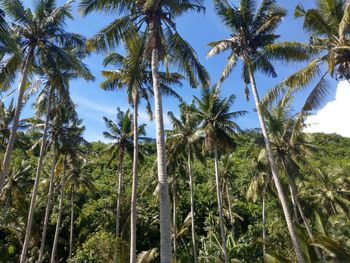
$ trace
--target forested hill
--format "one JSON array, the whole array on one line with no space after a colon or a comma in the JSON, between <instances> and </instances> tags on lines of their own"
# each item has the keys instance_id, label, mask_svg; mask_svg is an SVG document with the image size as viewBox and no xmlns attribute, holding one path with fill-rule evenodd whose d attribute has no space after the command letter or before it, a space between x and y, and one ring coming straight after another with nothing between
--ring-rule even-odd
<instances>
[{"instance_id":1,"label":"forested hill","mask_svg":"<svg viewBox=\"0 0 350 263\"><path fill-rule=\"evenodd\" d=\"M115 262L116 254L119 262L127 262L129 252L131 177L132 160L127 154L123 164L120 225L121 237L116 240L116 201L118 170L121 160L114 154L112 145L94 141L83 149L86 160L79 170L69 172L63 194L61 230L58 240L57 251L57 262L66 262L69 255L70 243L72 247L72 256L67 262ZM236 148L220 158L220 177L225 226L227 233L227 254L238 262L262 262L263 248L262 236L263 230L263 196L265 200L266 256L275 262L287 262L293 253L282 211L272 183L269 179L270 173L263 151L263 141L260 135L254 132L240 133L236 139ZM335 135L315 134L306 136L314 151L307 153L302 171L296 169L292 174L298 188L299 200L312 227L316 243L329 250L323 255L330 259L329 251L341 258L345 259L350 251L349 229L350 153L350 139ZM21 252L34 175L38 156L38 149L31 147L37 139L36 133L30 135L21 133L20 138L22 145L21 149L16 149L13 160L13 169L2 196L5 205L1 214L0 237L0 262L17 262ZM199 262L214 262L221 257L219 223L217 209L213 158L208 154L202 162L195 160L193 166L193 175L195 214L195 225ZM140 144L145 149L140 168L138 197L137 244L138 262L159 262L159 202L158 197L155 149L153 142ZM192 262L190 198L186 161L178 156L177 161L168 167L172 214L175 208L176 225L172 224L172 232L176 234L177 247L176 254L178 262ZM35 211L29 253L28 262L35 262L40 244L48 190L51 159L49 156L44 163L43 177L39 185L38 204ZM61 176L62 166L56 165L52 203L54 208L48 224L44 258L49 258L59 212L59 203L61 192ZM299 213L295 211L293 220L298 226L298 234L305 250L311 258L315 256L314 248L305 242L308 238ZM293 207L285 175L281 173L282 181L290 206ZM71 218L73 223L73 237L70 241Z\"/></svg>"}]
</instances>

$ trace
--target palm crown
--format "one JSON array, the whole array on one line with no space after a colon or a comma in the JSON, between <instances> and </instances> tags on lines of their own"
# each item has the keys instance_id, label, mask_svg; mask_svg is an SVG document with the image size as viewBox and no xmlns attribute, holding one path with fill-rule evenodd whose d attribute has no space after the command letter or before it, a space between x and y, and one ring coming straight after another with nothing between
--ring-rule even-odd
<instances>
[{"instance_id":1,"label":"palm crown","mask_svg":"<svg viewBox=\"0 0 350 263\"><path fill-rule=\"evenodd\" d=\"M118 107L117 112L117 121L115 122L105 117L104 118L105 124L109 131L103 132L104 137L108 139L115 141L111 146L112 151L113 151L110 159L117 159L118 155L123 151L131 156L133 152L133 134L132 115L128 109L126 112L121 111ZM145 124L139 126L139 131L138 131L141 136L139 139L148 139L145 137L141 137L146 134L145 129Z\"/></svg>"},{"instance_id":2,"label":"palm crown","mask_svg":"<svg viewBox=\"0 0 350 263\"><path fill-rule=\"evenodd\" d=\"M134 38L135 32L141 31L145 33L142 36L143 54L148 58L152 49L157 49L160 55L160 59L178 66L178 70L187 76L192 86L197 86L200 82L206 86L208 85L209 75L199 61L194 51L189 44L183 39L177 31L173 19L188 11L203 11L204 9L201 1L196 1L188 0L180 2L172 1L115 1L110 0L101 2L94 0L82 0L80 3L80 12L84 15L91 13L93 11L105 11L119 13L126 13L126 15L113 21L113 22L104 28L90 40L88 44L91 49L95 49L99 51L106 51L113 50L121 41Z\"/></svg>"},{"instance_id":3,"label":"palm crown","mask_svg":"<svg viewBox=\"0 0 350 263\"><path fill-rule=\"evenodd\" d=\"M305 111L310 111L320 107L328 96L329 90L329 85L326 77L328 76L350 80L350 56L349 47L350 5L348 1L340 0L318 0L316 8L305 10L302 5L298 5L295 9L294 17L304 18L304 28L310 35L309 51L314 57L305 67L287 78L273 89L264 100L271 101L287 88L294 91L306 88L313 80L317 80L316 84L308 96L307 101L302 110Z\"/></svg>"},{"instance_id":4,"label":"palm crown","mask_svg":"<svg viewBox=\"0 0 350 263\"><path fill-rule=\"evenodd\" d=\"M102 89L107 90L121 89L126 88L128 96L129 103L133 104L135 97L138 104L142 98L146 103L146 109L149 115L153 117L150 98L153 94L152 85L153 85L151 72L149 63L140 56L142 53L142 45L141 38L135 36L131 41L129 41L125 44L126 56L114 52L107 55L103 62L105 66L111 65L119 67L115 70L106 70L102 71L102 75L105 76L106 80L100 84ZM183 75L177 73L159 72L160 85L160 89L163 94L172 96L180 99L180 97L172 88L173 85L182 86Z\"/></svg>"},{"instance_id":5,"label":"palm crown","mask_svg":"<svg viewBox=\"0 0 350 263\"><path fill-rule=\"evenodd\" d=\"M215 0L215 9L224 24L231 32L230 36L226 39L221 40L209 43L211 49L206 56L210 57L225 51L230 51L228 60L220 79L219 83L227 78L240 58L243 62L242 73L242 78L245 84L250 84L248 69L250 65L253 71L260 71L269 76L276 77L277 74L271 61L278 60L287 61L304 60L308 58L307 49L305 46L294 42L286 42L276 43L280 36L275 33L276 30L286 13L284 9L276 4L274 0L264 0L258 9L256 6L256 1L250 0L241 0L239 8L231 5L225 0ZM246 94L248 97L249 91L246 86Z\"/></svg>"},{"instance_id":6,"label":"palm crown","mask_svg":"<svg viewBox=\"0 0 350 263\"><path fill-rule=\"evenodd\" d=\"M202 136L205 140L205 149L211 151L212 151L215 146L221 147L223 151L233 147L235 144L232 137L240 130L239 125L233 120L247 113L244 111L239 111L231 112L230 109L236 97L233 95L220 100L217 90L213 88L214 89L202 89L202 93L200 98L194 96L194 104L187 108L194 118L200 121L200 127L197 132L197 136Z\"/></svg>"},{"instance_id":7,"label":"palm crown","mask_svg":"<svg viewBox=\"0 0 350 263\"><path fill-rule=\"evenodd\" d=\"M13 22L9 30L11 35L13 35L17 43L17 48L20 52L16 53L9 57L5 62L0 74L0 79L2 83L13 80L16 72L20 68L23 58L23 54L29 53L38 65L45 61L47 66L54 70L57 66L57 59L62 61L77 69L81 69L81 65L76 57L62 47L73 47L84 53L85 43L84 38L80 35L75 33L67 32L64 28L66 21L73 18L70 11L72 1L68 1L64 6L57 7L55 1L35 1L33 11L25 8L21 2L17 0L13 1L6 0L2 0L1 4L4 10L11 18Z\"/></svg>"}]
</instances>

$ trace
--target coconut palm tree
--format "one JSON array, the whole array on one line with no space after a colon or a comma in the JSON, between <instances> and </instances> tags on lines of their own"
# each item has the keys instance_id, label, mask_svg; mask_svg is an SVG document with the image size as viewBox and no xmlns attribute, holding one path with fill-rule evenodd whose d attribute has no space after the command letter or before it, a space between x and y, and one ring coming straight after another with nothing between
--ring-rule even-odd
<instances>
[{"instance_id":1,"label":"coconut palm tree","mask_svg":"<svg viewBox=\"0 0 350 263\"><path fill-rule=\"evenodd\" d=\"M279 166L286 176L288 181L294 213L295 221L297 221L299 213L311 241L314 241L314 235L303 208L299 199L298 188L296 184L296 177L301 174L301 169L311 166L308 160L308 154L314 154L320 150L313 143L312 145L310 138L302 132L304 126L303 121L305 117L305 113L302 111L296 114L291 114L292 92L287 92L277 104L274 108L265 111L266 120L270 135L272 146ZM319 259L322 260L322 255L316 246L315 251ZM302 108L308 107L304 105Z\"/></svg>"},{"instance_id":2,"label":"coconut palm tree","mask_svg":"<svg viewBox=\"0 0 350 263\"><path fill-rule=\"evenodd\" d=\"M13 172L9 178L2 191L0 195L0 199L4 205L4 214L6 214L7 209L10 208L13 203L17 202L21 202L21 199L25 197L26 191L32 184L32 180L30 177L30 173L32 169L31 165L23 161L20 167Z\"/></svg>"},{"instance_id":3,"label":"coconut palm tree","mask_svg":"<svg viewBox=\"0 0 350 263\"><path fill-rule=\"evenodd\" d=\"M46 117L40 145L40 152L37 167L34 185L32 193L26 229L26 234L22 249L21 262L25 262L30 238L34 210L35 208L37 193L44 159L46 152L46 147L48 131L51 115L51 109L55 102L57 103L56 97L61 96L62 98L61 103L67 103L67 108L73 104L69 96L69 80L73 78L84 77L87 79L93 79L93 77L87 68L83 64L79 58L82 56L82 53L76 53L74 50L76 63L80 65L78 70L72 69L70 65L60 59L60 57L56 57L56 65L52 68L49 67L54 63L44 60L42 65L46 79L44 89L39 98L40 108L39 114L46 113ZM62 66L60 69L58 65Z\"/></svg>"},{"instance_id":4,"label":"coconut palm tree","mask_svg":"<svg viewBox=\"0 0 350 263\"><path fill-rule=\"evenodd\" d=\"M51 204L53 195L54 183L54 178L57 173L58 169L58 161L59 153L58 153L60 142L60 134L64 133L66 129L65 124L67 121L74 122L78 120L75 110L75 106L68 95L64 92L58 95L63 90L58 90L56 85L56 89L55 96L50 98L43 92L39 98L35 106L39 115L45 113L47 102L55 105L49 114L51 119L49 125L47 133L47 148L51 149L52 155L52 160L49 177L49 187L46 204L45 214L42 233L38 262L41 263L43 260L47 229L51 210ZM43 137L37 141L42 143ZM48 102L49 98L53 101ZM50 86L50 89L55 88Z\"/></svg>"},{"instance_id":5,"label":"coconut palm tree","mask_svg":"<svg viewBox=\"0 0 350 263\"><path fill-rule=\"evenodd\" d=\"M312 245L321 249L327 257L328 261L339 262L346 262L350 256L349 251L346 246L345 246L339 242L339 237L334 235L329 229L327 220L325 220L325 216L319 213L315 212L315 224L317 231L317 236L312 244ZM334 221L338 221L335 217Z\"/></svg>"},{"instance_id":6,"label":"coconut palm tree","mask_svg":"<svg viewBox=\"0 0 350 263\"><path fill-rule=\"evenodd\" d=\"M49 188L47 197L45 213L43 227L41 239L41 243L39 251L38 263L41 263L43 260L44 252L46 237L47 230L49 219L50 214L52 197L54 188L54 181L55 171L57 163L57 142L54 140L51 145L52 149L52 157L51 155L52 161L50 170L49 181Z\"/></svg>"},{"instance_id":7,"label":"coconut palm tree","mask_svg":"<svg viewBox=\"0 0 350 263\"><path fill-rule=\"evenodd\" d=\"M11 35L10 30L10 26L8 22L6 20L6 14L4 10L0 9L0 53L1 61L2 61L5 55L8 54L12 54L17 53L18 56L18 47L14 37ZM4 89L4 87L1 88Z\"/></svg>"},{"instance_id":8,"label":"coconut palm tree","mask_svg":"<svg viewBox=\"0 0 350 263\"><path fill-rule=\"evenodd\" d=\"M349 184L347 180L344 180L344 174L342 169L332 169L332 171L327 171L321 170L317 172L315 177L305 182L305 189L311 192L311 197L314 204L319 204L322 212L327 215L332 215L343 214L349 219L348 215L350 211L349 206Z\"/></svg>"},{"instance_id":9,"label":"coconut palm tree","mask_svg":"<svg viewBox=\"0 0 350 263\"><path fill-rule=\"evenodd\" d=\"M200 126L196 134L196 136L204 138L204 146L206 150L214 154L215 178L216 184L217 200L220 223L220 233L222 241L223 255L225 263L229 263L229 260L226 249L226 239L222 203L222 197L219 174L219 156L218 149L222 153L226 151L234 149L235 143L233 137L240 128L234 120L240 116L245 115L246 111L241 111L231 112L230 110L235 98L234 94L221 100L217 89L208 89L204 88L200 98L194 97L194 104L187 108L187 109L194 119L200 121Z\"/></svg>"},{"instance_id":10,"label":"coconut palm tree","mask_svg":"<svg viewBox=\"0 0 350 263\"><path fill-rule=\"evenodd\" d=\"M307 10L300 4L296 6L294 13L295 17L304 19L304 28L310 35L310 40L309 44L314 58L302 69L288 77L274 88L265 99L270 101L287 88L295 91L307 88L312 81L317 79L316 84L308 96L307 101L303 110L308 111L312 110L321 106L329 94L329 83L326 76L335 78L336 80L341 79L350 80L350 39L348 29L350 25L350 5L349 1L341 0L316 0L316 7Z\"/></svg>"},{"instance_id":11,"label":"coconut palm tree","mask_svg":"<svg viewBox=\"0 0 350 263\"><path fill-rule=\"evenodd\" d=\"M107 151L111 152L111 156L110 160L118 160L118 180L117 193L116 222L116 237L120 237L120 202L123 180L123 169L125 153L132 157L133 153L133 137L133 126L132 121L133 117L129 110L124 112L117 108L117 121L115 122L105 117L103 118L107 127L109 131L105 131L103 134L105 138L109 139L114 141L108 149L107 147ZM145 135L145 124L138 126L138 134ZM137 154L140 155L140 150ZM143 139L139 137L138 140Z\"/></svg>"},{"instance_id":12,"label":"coconut palm tree","mask_svg":"<svg viewBox=\"0 0 350 263\"><path fill-rule=\"evenodd\" d=\"M266 199L269 188L273 191L273 187L271 184L271 176L269 172L269 164L267 160L265 155L259 154L260 156L252 158L252 166L250 170L252 174L250 181L249 186L246 193L246 199L255 202L257 201L259 196L261 196L262 204L262 223L263 253L264 258L266 254Z\"/></svg>"},{"instance_id":13,"label":"coconut palm tree","mask_svg":"<svg viewBox=\"0 0 350 263\"><path fill-rule=\"evenodd\" d=\"M118 167L117 171L118 173L118 177L116 205L116 237L120 237L120 202L122 187L123 173L124 157L126 153L132 156L132 152L133 142L132 117L129 110L124 112L117 108L117 121L116 123L106 117L103 118L106 125L109 131L105 131L103 134L105 138L115 141L107 150L112 153L110 160L116 159L118 163Z\"/></svg>"},{"instance_id":14,"label":"coconut palm tree","mask_svg":"<svg viewBox=\"0 0 350 263\"><path fill-rule=\"evenodd\" d=\"M231 184L234 180L235 175L234 174L233 170L235 166L235 161L234 163L233 155L224 155L226 156L222 156L220 163L221 168L220 175L220 183L222 187L222 192L227 202L229 216L231 225L231 229L233 240L234 242L235 230L234 232L235 215L233 211L230 192L231 192Z\"/></svg>"},{"instance_id":15,"label":"coconut palm tree","mask_svg":"<svg viewBox=\"0 0 350 263\"><path fill-rule=\"evenodd\" d=\"M76 159L72 161L72 166L70 171L67 176L67 185L70 190L70 204L71 208L70 221L70 230L69 253L69 258L71 258L73 254L73 240L74 220L74 201L75 193L81 188L82 188L86 191L93 191L95 188L93 183L90 177L82 172L83 168L84 170L84 165L85 165L83 161L79 159Z\"/></svg>"},{"instance_id":16,"label":"coconut palm tree","mask_svg":"<svg viewBox=\"0 0 350 263\"><path fill-rule=\"evenodd\" d=\"M302 61L308 59L309 55L308 48L298 43L275 43L279 37L275 32L286 13L284 9L276 4L274 0L264 0L258 8L255 0L241 0L239 7L232 6L225 0L215 0L215 6L216 12L223 22L230 30L231 34L228 38L210 43L211 49L208 53L208 58L225 51L229 51L230 53L228 60L220 79L219 84L227 78L237 64L238 59L242 61L243 73L242 77L246 86L245 93L249 95L248 83L251 87L261 128L265 143L274 181L282 207L297 258L299 262L304 262L299 242L291 218L291 216L283 189L279 178L278 171L269 138L263 111L260 105L260 100L258 91L255 80L255 74L258 70L269 76L276 77L276 72L272 62L276 60L287 61Z\"/></svg>"},{"instance_id":17,"label":"coconut palm tree","mask_svg":"<svg viewBox=\"0 0 350 263\"><path fill-rule=\"evenodd\" d=\"M195 198L194 194L193 175L192 162L195 155L198 156L198 153L200 153L200 146L197 141L195 144L195 134L197 130L199 123L198 119L191 118L191 115L185 111L185 105L180 106L181 111L179 120L172 112L167 112L173 127L173 129L167 133L168 138L167 141L170 144L169 149L172 155L167 158L175 157L173 158L178 158L183 154L187 160L187 171L189 180L191 209L191 229L192 245L194 261L196 263L198 262L197 247L196 243L195 222L195 207L194 202Z\"/></svg>"},{"instance_id":18,"label":"coconut palm tree","mask_svg":"<svg viewBox=\"0 0 350 263\"><path fill-rule=\"evenodd\" d=\"M120 54L115 53L111 53L104 59L104 66L111 65L119 67L117 70L105 70L101 73L107 78L101 85L101 88L106 90L127 89L128 99L134 110L133 115L133 124L134 136L133 140L134 144L133 149L133 172L131 201L130 256L135 263L136 259L136 222L137 212L136 208L137 200L138 176L138 167L139 137L137 128L138 126L138 111L139 105L142 99L146 102L146 109L151 118L153 116L150 102L150 98L153 94L152 87L152 78L149 63L142 57L143 47L142 39L136 35L135 35L133 39L126 42L125 49L127 53L125 57ZM161 92L166 95L171 95L175 97L180 98L178 94L172 90L171 85L181 85L181 79L183 78L180 74L172 73L159 72Z\"/></svg>"},{"instance_id":19,"label":"coconut palm tree","mask_svg":"<svg viewBox=\"0 0 350 263\"><path fill-rule=\"evenodd\" d=\"M161 261L165 263L171 263L171 252L170 209L166 165L163 112L159 76L159 67L161 62L170 63L178 67L178 70L188 77L191 86L197 86L199 81L206 87L208 84L209 76L201 64L200 64L194 51L186 41L182 39L176 28L174 18L178 17L188 11L194 11L199 12L205 10L201 1L188 0L184 2L170 1L161 1L151 2L143 1L139 2L127 1L114 1L110 0L101 2L94 0L80 0L80 12L85 15L94 11L110 11L123 14L123 16L115 20L103 29L90 40L89 44L91 48L100 51L104 51L112 49L122 41L131 37L138 31L144 31L143 40L144 45L143 54L151 63L152 80L154 96L156 128L158 175L160 189L159 193L160 197L160 223L161 245ZM135 259L132 257L131 262Z\"/></svg>"},{"instance_id":20,"label":"coconut palm tree","mask_svg":"<svg viewBox=\"0 0 350 263\"><path fill-rule=\"evenodd\" d=\"M184 156L184 153L181 149L179 152L179 147L176 147L174 139L170 141L168 137L167 142L167 172L172 175L171 182L172 203L173 207L173 223L172 221L173 227L173 261L177 263L178 249L178 244L177 240L178 236L181 231L182 230L178 231L178 215L177 210L178 204L177 200L178 190L178 184L179 178L183 180L183 175L186 174L186 170L187 166L186 161L186 156Z\"/></svg>"},{"instance_id":21,"label":"coconut palm tree","mask_svg":"<svg viewBox=\"0 0 350 263\"><path fill-rule=\"evenodd\" d=\"M6 149L6 146L8 142L8 140L10 136L11 128L14 117L15 111L14 102L12 98L10 102L7 107L3 102L0 102L0 139L1 143L0 145L0 149L3 153ZM27 126L26 119L19 120L18 129L22 130L28 127ZM22 143L19 137L17 141L18 146L23 146L23 141Z\"/></svg>"},{"instance_id":22,"label":"coconut palm tree","mask_svg":"<svg viewBox=\"0 0 350 263\"><path fill-rule=\"evenodd\" d=\"M83 120L78 120L70 123L69 121L64 122L62 126L63 128L59 134L59 161L60 168L62 172L61 177L59 203L58 213L54 238L53 244L52 246L50 262L55 263L56 261L55 259L58 242L58 240L61 224L63 209L64 196L67 179L68 174L67 173L69 168L71 170L77 160L83 158L84 148L87 144L87 142L82 135L85 129L85 127L81 125ZM70 111L66 113L71 114Z\"/></svg>"},{"instance_id":23,"label":"coconut palm tree","mask_svg":"<svg viewBox=\"0 0 350 263\"><path fill-rule=\"evenodd\" d=\"M28 82L28 77L36 65L44 64L42 60L45 60L46 67L55 68L57 59L65 63L78 70L81 70L81 64L78 58L68 51L62 48L68 45L77 50L85 50L85 41L80 35L68 32L64 29L67 19L73 18L70 12L72 1L69 1L64 5L57 7L56 1L34 1L34 6L33 10L25 8L20 0L1 0L0 5L11 20L10 34L16 37L19 52L15 53L7 58L0 72L0 83L5 84L14 80L17 72L20 72L19 89L17 99L16 108L10 135L3 161L2 170L0 174L0 188L1 190L8 173L11 157L16 137L20 115L23 104L23 98Z\"/></svg>"}]
</instances>

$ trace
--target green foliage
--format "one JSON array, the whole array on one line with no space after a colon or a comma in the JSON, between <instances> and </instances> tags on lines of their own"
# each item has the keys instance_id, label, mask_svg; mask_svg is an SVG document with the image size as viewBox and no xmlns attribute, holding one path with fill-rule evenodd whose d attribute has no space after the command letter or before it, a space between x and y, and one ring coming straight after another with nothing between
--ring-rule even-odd
<instances>
[{"instance_id":1,"label":"green foliage","mask_svg":"<svg viewBox=\"0 0 350 263\"><path fill-rule=\"evenodd\" d=\"M77 250L75 256L67 261L73 263L102 263L127 262L128 258L128 246L126 242L120 239L116 239L112 234L107 232L103 230L101 230L92 234ZM117 254L117 262L113 256L113 255Z\"/></svg>"},{"instance_id":2,"label":"green foliage","mask_svg":"<svg viewBox=\"0 0 350 263\"><path fill-rule=\"evenodd\" d=\"M34 1L33 9L26 9L20 0L0 0L0 81L1 85L0 120L0 158L4 156L18 105L3 103L3 99L12 96L16 89L8 91L23 69L24 57L29 60L29 78L23 81L24 102L38 90L39 84L29 81L34 74L43 78L42 88L35 102L35 117L20 120L9 172L0 195L0 263L18 263L22 249L33 183L38 160L44 122L40 117L47 116L49 123L46 150L35 210L27 261L32 263L37 260L47 199L50 169L54 171L54 189L45 245L44 261L49 259L57 222L61 211L62 218L56 256L58 262L124 263L129 261L130 218L132 182L133 128L133 115L130 110L123 112L118 109L116 122L104 117L108 130L103 135L113 141L109 144L99 142L87 143L82 135L84 128L69 93L70 80L80 77L90 80L94 78L82 60L90 51L109 52L103 63L117 68L101 72L106 79L100 86L106 90L126 89L129 101L134 107L144 100L148 112L152 116L150 98L153 94L153 82L149 58L153 51L158 51L159 61L166 70L158 72L161 94L182 98L171 88L183 85L184 74L192 87L203 86L201 97L195 97L191 105L180 104L180 117L170 112L169 116L173 129L167 132L167 168L170 182L176 182L170 190L176 202L176 217L177 263L192 262L191 211L187 161L192 161L194 202L195 235L200 263L223 262L223 248L220 233L220 219L217 212L216 191L222 197L224 237L230 262L295 262L295 256L279 200L274 187L261 133L257 130L242 131L234 120L245 115L245 111L232 111L235 95L220 99L220 85L231 73L238 63L242 61L242 79L246 86L245 92L248 98L249 73L259 72L272 77L278 76L273 62L281 61L285 63L307 61L307 65L271 90L262 103L273 151L289 207L293 207L291 183L295 186L297 197L314 234L312 239L296 212L293 219L306 261L316 262L315 246L320 250L325 262L336 263L348 262L350 255L350 139L333 134L303 134L304 120L308 112L322 105L328 94L327 76L350 79L350 2L343 0L317 0L317 7L307 10L300 4L295 9L295 17L304 19L304 28L310 35L310 43L277 42L280 36L274 33L287 13L275 0L243 0L239 0L239 8L224 0L214 0L214 7L223 24L231 31L228 38L210 43L209 57L229 50L228 59L217 86L209 88L209 76L191 46L177 32L174 19L187 11L203 12L204 8L202 0L167 1L93 0L80 0L79 9L83 16L95 11L121 15L86 42L84 36L65 31L66 21L72 19L71 7L73 0L57 7L54 0ZM139 125L140 153L137 208L137 263L160 262L160 229L158 183L154 140L145 136L145 125ZM307 87L314 79L319 81L306 99L301 112L295 115L292 111L294 92ZM120 204L120 237L115 237L118 173L122 173ZM217 148L219 160L218 189L215 181L212 151ZM59 210L60 188L65 181L63 209ZM51 153L55 146L59 155L57 164L50 167L53 162ZM125 54L112 53L123 42ZM67 165L66 178L62 180L63 164ZM70 240L71 221L74 234ZM280 95L284 95L280 101L273 103ZM179 73L170 73L169 68L174 69ZM73 251L69 254L70 244Z\"/></svg>"}]
</instances>

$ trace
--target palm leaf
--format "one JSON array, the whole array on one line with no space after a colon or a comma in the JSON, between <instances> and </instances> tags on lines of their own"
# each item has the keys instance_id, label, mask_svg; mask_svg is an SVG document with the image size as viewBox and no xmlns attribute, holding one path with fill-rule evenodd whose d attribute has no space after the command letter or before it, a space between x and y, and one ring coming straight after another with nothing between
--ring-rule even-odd
<instances>
[{"instance_id":1,"label":"palm leaf","mask_svg":"<svg viewBox=\"0 0 350 263\"><path fill-rule=\"evenodd\" d=\"M152 249L147 251L144 251L140 252L137 256L137 263L150 263L155 260L158 256L158 250L155 248Z\"/></svg>"}]
</instances>

